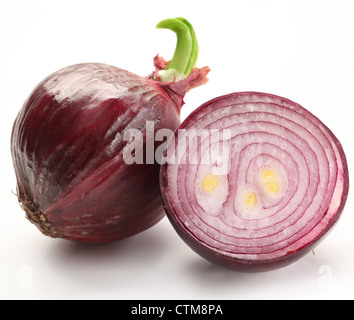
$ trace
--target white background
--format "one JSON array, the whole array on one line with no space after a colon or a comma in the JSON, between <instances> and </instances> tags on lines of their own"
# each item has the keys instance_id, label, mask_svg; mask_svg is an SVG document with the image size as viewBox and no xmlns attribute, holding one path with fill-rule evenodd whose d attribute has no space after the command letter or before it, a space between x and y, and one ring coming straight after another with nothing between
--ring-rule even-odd
<instances>
[{"instance_id":1,"label":"white background","mask_svg":"<svg viewBox=\"0 0 354 320\"><path fill-rule=\"evenodd\" d=\"M158 52L170 60L175 47L175 36L171 31L155 29L155 25L162 19L180 16L187 18L194 26L200 44L200 55L198 66L208 65L211 69L208 84L192 91L186 96L182 114L183 119L194 109L204 102L219 95L237 91L260 91L281 95L301 104L321 119L336 135L343 145L351 172L354 160L354 125L354 0L290 0L176 1L133 0L95 1L32 1L0 0L0 125L1 141L0 281L0 298L7 299L338 299L354 299L354 233L353 196L350 192L346 207L339 222L331 233L316 249L301 260L285 268L270 272L255 274L241 274L213 265L196 255L177 235L166 218L149 230L131 238L105 245L86 245L45 237L25 219L14 194L16 186L10 153L10 135L12 124L23 102L37 83L49 74L65 66L82 62L102 62L126 69L143 76L148 75L153 70L152 59Z\"/></svg>"}]
</instances>

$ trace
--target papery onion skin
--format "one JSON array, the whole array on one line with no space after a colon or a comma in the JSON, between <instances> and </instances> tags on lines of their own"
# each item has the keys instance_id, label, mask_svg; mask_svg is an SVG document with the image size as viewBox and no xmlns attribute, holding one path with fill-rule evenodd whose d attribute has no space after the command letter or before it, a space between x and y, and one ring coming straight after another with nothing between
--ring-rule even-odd
<instances>
[{"instance_id":1,"label":"papery onion skin","mask_svg":"<svg viewBox=\"0 0 354 320\"><path fill-rule=\"evenodd\" d=\"M183 198L185 194L182 190L190 185L186 178L189 173L194 178L198 176L192 169L188 169L188 164L179 165L172 161L172 165L168 160L161 166L160 177L161 192L165 210L168 218L179 235L194 251L206 259L212 262L234 270L245 272L260 272L273 270L290 264L301 258L313 249L333 227L338 220L343 210L348 195L349 183L348 168L345 155L340 143L333 133L316 117L307 110L290 100L275 95L256 92L238 92L216 98L205 103L189 115L176 131L174 140L171 139L167 149L167 160L177 150L179 135L184 135L184 130L193 129L201 130L209 124L209 128L223 129L217 125L218 120L203 120L214 113L224 115L215 117L223 118L228 125L232 126L232 120L228 123L228 113L243 107L250 108L243 114L246 118L256 110L259 104L261 109L258 113L267 112L267 106L273 105L280 110L284 110L284 114L294 112L297 116L306 118L311 125L300 130L313 134L312 130L316 131L317 138L322 135L326 137L326 148L330 145L335 155L335 164L331 158L329 166L336 166L337 170L333 181L327 182L334 184L332 198L325 201L326 208L322 208L312 214L319 220L308 233L297 239L297 233L302 232L302 228L293 234L294 240L289 236L289 243L278 249L274 249L268 253L263 250L272 245L262 241L266 241L268 236L253 239L251 234L247 237L247 227L230 235L226 230L233 230L231 226L222 226L222 219L214 225L209 221L208 225L202 219L203 210L197 209L199 205L191 195L190 190L186 190L187 199ZM236 248L241 248L240 252L223 250L222 246L233 241ZM238 241L243 241L242 236L247 240L250 248L239 246ZM286 128L282 128L283 132L290 131L291 126L296 127L296 120ZM226 210L228 199L223 204L222 209ZM257 217L248 221L242 220L247 223L256 221ZM232 236L241 238L236 240L229 240ZM237 189L237 184L228 187ZM232 168L229 174L236 174ZM230 236L225 237L219 230ZM258 241L257 245L253 245L253 241ZM275 125L280 125L275 118ZM306 149L301 152L312 152ZM273 233L280 233L285 230L281 230ZM239 232L245 232L241 237ZM224 111L229 107L229 111Z\"/></svg>"},{"instance_id":2,"label":"papery onion skin","mask_svg":"<svg viewBox=\"0 0 354 320\"><path fill-rule=\"evenodd\" d=\"M159 182L159 163L147 164L127 164L123 158L124 147L128 144L123 140L124 132L130 128L137 129L144 134L143 146L145 151L147 141L145 127L147 121L153 121L155 131L164 128L175 130L180 122L180 111L185 93L191 88L204 83L209 69L195 69L189 77L178 82L166 83L155 81L150 77L141 77L117 67L96 63L83 63L64 68L47 77L34 90L24 104L14 123L11 138L11 149L17 182L17 193L19 201L29 220L37 226L45 235L83 242L96 243L107 242L128 237L151 227L164 216L160 197ZM167 63L163 59L157 57L154 61L160 63L157 70Z\"/></svg>"}]
</instances>

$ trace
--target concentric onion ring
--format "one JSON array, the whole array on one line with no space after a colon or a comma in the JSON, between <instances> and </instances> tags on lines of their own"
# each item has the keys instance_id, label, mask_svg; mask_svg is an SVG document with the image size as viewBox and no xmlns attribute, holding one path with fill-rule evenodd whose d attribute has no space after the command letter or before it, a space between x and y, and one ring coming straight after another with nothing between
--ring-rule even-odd
<instances>
[{"instance_id":1,"label":"concentric onion ring","mask_svg":"<svg viewBox=\"0 0 354 320\"><path fill-rule=\"evenodd\" d=\"M347 197L349 184L346 158L339 141L321 121L301 106L287 99L263 93L243 92L219 97L204 104L189 116L176 132L167 149L167 161L161 168L161 189L167 215L180 236L197 252L211 261L223 263L236 269L250 271L268 270L288 264L309 252L322 236L327 233L340 216Z\"/></svg>"}]
</instances>

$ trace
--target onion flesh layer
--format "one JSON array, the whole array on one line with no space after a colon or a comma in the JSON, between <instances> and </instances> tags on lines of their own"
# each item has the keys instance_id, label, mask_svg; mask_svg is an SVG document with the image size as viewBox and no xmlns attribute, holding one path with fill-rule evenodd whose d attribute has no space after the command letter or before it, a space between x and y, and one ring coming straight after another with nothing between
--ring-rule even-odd
<instances>
[{"instance_id":1,"label":"onion flesh layer","mask_svg":"<svg viewBox=\"0 0 354 320\"><path fill-rule=\"evenodd\" d=\"M301 106L285 98L263 93L243 92L219 97L204 104L190 115L177 130L167 149L167 163L162 166L160 174L161 189L167 215L182 238L197 252L209 260L219 262L236 269L250 271L268 270L285 265L305 255L331 228L340 216L347 197L349 184L346 159L340 143L329 129L317 118Z\"/></svg>"}]
</instances>

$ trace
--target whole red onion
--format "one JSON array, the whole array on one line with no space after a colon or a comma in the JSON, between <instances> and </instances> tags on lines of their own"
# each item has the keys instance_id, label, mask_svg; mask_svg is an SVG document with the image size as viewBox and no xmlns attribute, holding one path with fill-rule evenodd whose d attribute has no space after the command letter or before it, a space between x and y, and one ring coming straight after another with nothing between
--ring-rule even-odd
<instances>
[{"instance_id":1,"label":"whole red onion","mask_svg":"<svg viewBox=\"0 0 354 320\"><path fill-rule=\"evenodd\" d=\"M11 149L17 181L17 193L19 201L29 220L48 236L93 243L100 243L128 237L149 228L164 216L159 189L159 162L146 152L150 146L153 152L164 142L154 142L156 132L164 127L174 131L180 123L180 111L185 93L190 89L206 82L207 67L200 69L194 68L198 54L198 47L193 29L184 18L162 20L158 27L171 29L177 33L178 41L175 55L169 65L160 57L155 58L156 71L150 77L141 77L119 68L99 63L87 63L70 66L56 72L44 79L34 90L25 102L14 123L11 140ZM141 132L138 150L132 150L128 148L137 137L130 133ZM142 164L136 158L135 151L144 155ZM147 131L147 124L152 124L152 132Z\"/></svg>"},{"instance_id":2,"label":"whole red onion","mask_svg":"<svg viewBox=\"0 0 354 320\"><path fill-rule=\"evenodd\" d=\"M161 167L160 183L167 216L179 234L191 248L207 259L243 271L264 271L287 265L308 253L331 229L340 216L347 198L349 185L348 169L345 155L338 139L318 118L299 105L287 99L269 94L250 92L242 92L219 97L207 102L195 111L184 121L168 144L165 156L166 163Z\"/></svg>"}]
</instances>

